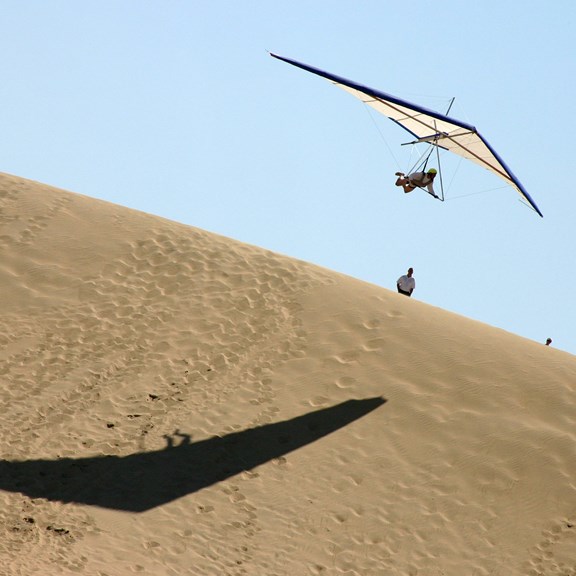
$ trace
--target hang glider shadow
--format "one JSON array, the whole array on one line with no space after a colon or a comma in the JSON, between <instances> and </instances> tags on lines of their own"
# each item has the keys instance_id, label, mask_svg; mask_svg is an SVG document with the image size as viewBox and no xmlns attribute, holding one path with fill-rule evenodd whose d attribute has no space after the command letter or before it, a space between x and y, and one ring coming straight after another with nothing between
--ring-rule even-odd
<instances>
[{"instance_id":1,"label":"hang glider shadow","mask_svg":"<svg viewBox=\"0 0 576 576\"><path fill-rule=\"evenodd\" d=\"M143 512L185 496L249 470L310 444L364 416L387 402L382 397L351 400L284 421L253 428L224 436L193 442L188 434L175 433L179 443L170 436L165 449L125 456L101 456L82 458L63 458L55 460L0 461L0 489L24 494L32 498L39 498L67 503L71 502L131 512Z\"/></svg>"}]
</instances>

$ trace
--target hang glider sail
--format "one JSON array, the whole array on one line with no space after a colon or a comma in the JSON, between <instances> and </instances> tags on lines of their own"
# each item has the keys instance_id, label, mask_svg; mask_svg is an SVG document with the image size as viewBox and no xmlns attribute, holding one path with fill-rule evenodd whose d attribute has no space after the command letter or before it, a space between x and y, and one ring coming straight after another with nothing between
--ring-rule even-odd
<instances>
[{"instance_id":1,"label":"hang glider sail","mask_svg":"<svg viewBox=\"0 0 576 576\"><path fill-rule=\"evenodd\" d=\"M468 124L385 93L362 85L319 69L270 52L271 56L324 78L358 98L363 102L391 119L411 134L415 139L412 143L427 143L449 151L482 166L495 174L517 190L520 194L539 215L543 215L524 187L493 148L477 130L474 126Z\"/></svg>"}]
</instances>

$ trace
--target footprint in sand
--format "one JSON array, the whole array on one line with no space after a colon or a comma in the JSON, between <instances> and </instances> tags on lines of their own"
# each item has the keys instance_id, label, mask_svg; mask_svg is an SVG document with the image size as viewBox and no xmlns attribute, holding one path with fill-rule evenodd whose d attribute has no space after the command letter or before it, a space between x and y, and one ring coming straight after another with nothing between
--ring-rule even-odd
<instances>
[{"instance_id":1,"label":"footprint in sand","mask_svg":"<svg viewBox=\"0 0 576 576\"><path fill-rule=\"evenodd\" d=\"M551 528L543 531L541 540L532 550L524 572L531 576L571 576L576 573L576 519L565 519L554 523Z\"/></svg>"}]
</instances>

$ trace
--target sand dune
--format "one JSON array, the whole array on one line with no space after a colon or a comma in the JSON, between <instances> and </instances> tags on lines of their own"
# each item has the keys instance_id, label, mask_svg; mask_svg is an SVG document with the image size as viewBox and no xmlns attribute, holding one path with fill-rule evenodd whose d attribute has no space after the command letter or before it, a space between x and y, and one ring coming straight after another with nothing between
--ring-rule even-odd
<instances>
[{"instance_id":1,"label":"sand dune","mask_svg":"<svg viewBox=\"0 0 576 576\"><path fill-rule=\"evenodd\" d=\"M154 575L355 576L572 576L576 575L576 359L571 355L313 265L167 220L11 176L0 175L0 279L3 290L0 338L0 385L3 402L0 423L0 575L73 574L117 576L137 573Z\"/></svg>"}]
</instances>

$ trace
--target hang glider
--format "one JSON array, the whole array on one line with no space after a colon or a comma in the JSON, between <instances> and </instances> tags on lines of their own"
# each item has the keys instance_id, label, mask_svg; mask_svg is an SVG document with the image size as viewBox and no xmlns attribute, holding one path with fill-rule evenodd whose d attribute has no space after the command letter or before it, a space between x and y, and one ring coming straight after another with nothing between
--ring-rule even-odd
<instances>
[{"instance_id":1,"label":"hang glider","mask_svg":"<svg viewBox=\"0 0 576 576\"><path fill-rule=\"evenodd\" d=\"M474 126L406 101L378 90L370 88L292 59L270 53L271 56L324 78L358 98L363 102L391 119L411 134L415 139L411 144L426 143L447 150L479 165L492 172L516 189L535 211L542 217L543 215L534 201L500 156L477 130Z\"/></svg>"}]
</instances>

